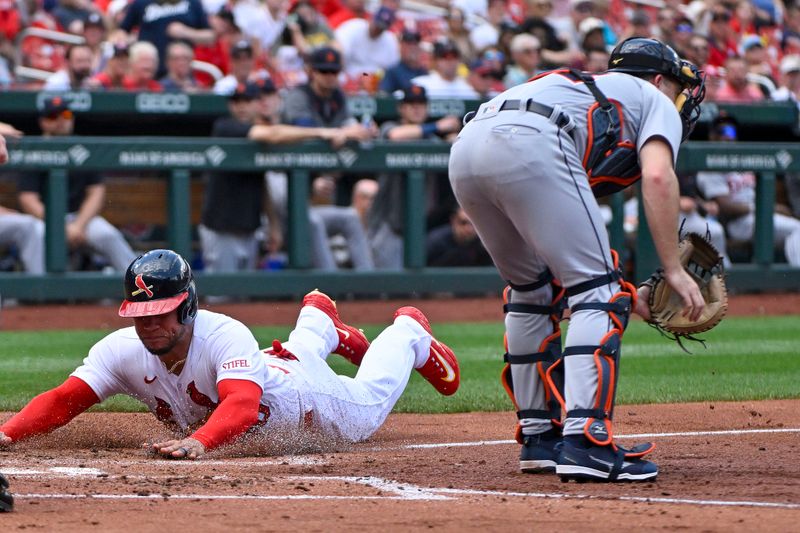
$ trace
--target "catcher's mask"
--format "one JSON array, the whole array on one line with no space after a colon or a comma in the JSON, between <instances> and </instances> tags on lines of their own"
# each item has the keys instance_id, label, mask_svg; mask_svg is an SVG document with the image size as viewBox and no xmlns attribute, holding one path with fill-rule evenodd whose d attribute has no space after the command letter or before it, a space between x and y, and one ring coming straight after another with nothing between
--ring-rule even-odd
<instances>
[{"instance_id":1,"label":"catcher's mask","mask_svg":"<svg viewBox=\"0 0 800 533\"><path fill-rule=\"evenodd\" d=\"M680 115L683 127L682 141L687 140L700 116L700 104L705 96L705 73L688 61L682 60L671 47L655 39L634 37L627 39L616 46L610 55L608 68L608 72L625 72L633 75L652 74L660 74L668 76L677 82L682 88L675 101L676 107Z\"/></svg>"},{"instance_id":2,"label":"catcher's mask","mask_svg":"<svg viewBox=\"0 0 800 533\"><path fill-rule=\"evenodd\" d=\"M157 249L145 253L134 260L126 271L124 279L125 298L119 309L119 317L137 317L163 315L177 309L180 323L185 324L193 321L198 311L198 299L191 267L185 259L174 251L163 249Z\"/></svg>"}]
</instances>

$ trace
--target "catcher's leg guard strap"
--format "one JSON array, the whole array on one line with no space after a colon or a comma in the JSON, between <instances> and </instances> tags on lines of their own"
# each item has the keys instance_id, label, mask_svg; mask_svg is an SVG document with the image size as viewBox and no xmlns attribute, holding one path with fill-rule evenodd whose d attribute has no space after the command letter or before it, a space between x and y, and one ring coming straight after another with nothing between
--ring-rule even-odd
<instances>
[{"instance_id":1,"label":"catcher's leg guard strap","mask_svg":"<svg viewBox=\"0 0 800 533\"><path fill-rule=\"evenodd\" d=\"M532 434L548 429L552 422L560 423L560 407L545 378L552 365L560 359L561 335L559 323L564 309L562 288L555 283L550 273L546 272L533 284L508 286L504 293L507 332L505 342L507 352L504 356L505 366L501 375L501 380L516 409L519 421L517 437L521 442L521 426L529 427ZM539 349L531 353L530 348Z\"/></svg>"},{"instance_id":2,"label":"catcher's leg guard strap","mask_svg":"<svg viewBox=\"0 0 800 533\"><path fill-rule=\"evenodd\" d=\"M602 326L598 318L588 319L581 314L590 311L605 311L612 326L610 330L605 331L598 345L573 345L564 349L563 358L577 355L592 356L595 368L596 384L592 405L574 407L567 412L567 418L587 419L582 431L588 439L598 445L610 445L613 441L612 421L622 335L626 327L635 297L635 289L623 281L619 283L620 288L607 302L592 300L603 294L601 287L608 286L613 291L621 277L617 270L569 288L565 291L573 296L585 293L584 301L574 304L571 308L573 322L580 317L582 327L591 327L595 331ZM582 340L592 335L591 331L582 330ZM576 377L584 379L589 375L579 373ZM582 372L587 372L585 364Z\"/></svg>"}]
</instances>

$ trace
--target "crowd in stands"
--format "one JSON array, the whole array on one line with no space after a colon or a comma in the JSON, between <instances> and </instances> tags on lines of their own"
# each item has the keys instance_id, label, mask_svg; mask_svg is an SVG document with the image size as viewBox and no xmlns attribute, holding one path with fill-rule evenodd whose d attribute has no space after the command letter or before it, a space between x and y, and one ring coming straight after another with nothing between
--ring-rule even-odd
<instances>
[{"instance_id":1,"label":"crowd in stands","mask_svg":"<svg viewBox=\"0 0 800 533\"><path fill-rule=\"evenodd\" d=\"M610 51L622 39L633 36L659 38L706 72L709 101L750 103L771 100L797 100L800 95L800 3L766 0L421 0L408 4L397 0L0 0L0 87L54 92L82 90L214 93L228 97L230 115L215 123L212 135L247 138L271 144L323 139L337 147L348 141L366 142L379 138L392 142L415 140L449 142L460 130L460 117L428 118L428 100L439 98L485 100L546 71L565 66L596 72L606 70ZM313 176L310 218L313 266L330 271L345 265L361 270L402 268L403 205L401 181L394 176L353 176L327 173ZM222 176L211 172L206 177L206 203L199 232L205 264L210 272L258 269L263 257L279 254L285 240L286 176L282 174ZM427 180L428 264L440 266L489 264L468 219L456 205L445 174L428 173ZM719 176L690 176L692 194L687 192L684 216L721 232L735 232L716 221L720 205L729 210ZM356 93L397 98L399 119L378 125L368 117L351 117L346 100ZM788 221L784 237L790 262L800 262L800 231ZM750 197L745 208L722 214L724 221L753 212ZM86 182L86 192L101 185L98 180ZM341 256L329 244L339 237ZM83 221L73 205L73 220ZM747 227L735 233L746 239ZM703 218L689 217L699 208Z\"/></svg>"},{"instance_id":2,"label":"crowd in stands","mask_svg":"<svg viewBox=\"0 0 800 533\"><path fill-rule=\"evenodd\" d=\"M230 93L238 83L270 78L278 89L291 89L308 81L307 61L315 49L326 45L341 53L343 68L338 75L344 93L391 93L413 82L426 88L430 97L487 98L544 70L568 65L593 72L604 69L610 49L621 39L632 36L653 36L666 42L707 72L710 100L744 102L774 99L796 99L800 89L800 5L780 0L482 0L423 0L408 6L396 0L5 0L0 3L0 83L7 88L175 91Z\"/></svg>"}]
</instances>

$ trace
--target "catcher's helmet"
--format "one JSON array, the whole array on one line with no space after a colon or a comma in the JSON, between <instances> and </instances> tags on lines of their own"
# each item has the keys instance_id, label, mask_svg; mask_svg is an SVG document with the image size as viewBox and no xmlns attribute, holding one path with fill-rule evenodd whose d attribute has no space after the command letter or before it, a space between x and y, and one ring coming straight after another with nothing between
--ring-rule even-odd
<instances>
[{"instance_id":1,"label":"catcher's helmet","mask_svg":"<svg viewBox=\"0 0 800 533\"><path fill-rule=\"evenodd\" d=\"M120 306L119 315L123 317L136 317L160 315L178 309L178 319L183 324L193 322L198 309L198 299L191 268L187 261L173 250L157 249L142 254L132 262L125 273L124 282L125 299Z\"/></svg>"},{"instance_id":2,"label":"catcher's helmet","mask_svg":"<svg viewBox=\"0 0 800 533\"><path fill-rule=\"evenodd\" d=\"M683 125L683 140L687 139L700 115L700 105L705 95L704 77L703 72L690 62L681 59L671 47L655 39L634 37L623 41L616 46L610 55L608 67L608 72L622 72L635 75L648 74L661 74L669 76L680 84L683 90L676 100L675 104L680 114Z\"/></svg>"}]
</instances>

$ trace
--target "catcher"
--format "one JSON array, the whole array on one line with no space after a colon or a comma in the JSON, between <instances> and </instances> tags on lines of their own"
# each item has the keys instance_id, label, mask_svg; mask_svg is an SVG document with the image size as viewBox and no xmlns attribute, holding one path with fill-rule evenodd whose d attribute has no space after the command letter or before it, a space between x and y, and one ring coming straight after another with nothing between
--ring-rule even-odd
<instances>
[{"instance_id":1,"label":"catcher","mask_svg":"<svg viewBox=\"0 0 800 533\"><path fill-rule=\"evenodd\" d=\"M638 481L655 479L658 466L644 458L654 447L648 443L626 450L615 443L612 422L623 334L632 310L650 319L648 285L638 290L622 278L596 198L616 192L641 180L643 204L666 284L675 292L681 314L693 323L703 315L706 305L700 287L681 261L674 231L678 228L679 187L674 168L681 142L687 138L698 118L704 94L704 77L695 66L681 59L671 47L655 39L633 37L620 42L609 57L608 72L596 75L567 68L546 72L485 102L467 121L450 151L449 176L457 201L466 211L507 286L505 293L506 330L503 381L518 414L517 439L520 444L520 469L524 472L556 472L563 480ZM559 323L568 298L570 324L563 346Z\"/></svg>"},{"instance_id":2,"label":"catcher","mask_svg":"<svg viewBox=\"0 0 800 533\"><path fill-rule=\"evenodd\" d=\"M322 443L358 442L377 431L404 390L414 368L443 395L453 394L459 386L459 367L453 351L432 337L431 326L421 310L403 306L395 312L394 321L371 344L361 331L342 322L332 299L316 290L305 295L297 323L287 342L274 341L271 349L260 350L250 330L229 316L198 309L198 298L189 264L178 254L169 250L153 250L132 261L124 276L125 299L119 310L120 316L133 318L134 326L113 332L93 346L83 363L61 386L35 397L24 409L0 427L0 448L62 426L93 405L119 392L144 402L153 414L177 433L177 438L157 441L148 447L153 454L178 459L198 459L210 450L234 441L248 432L265 440L305 442L306 431L312 429ZM337 353L360 367L355 378L337 376L325 362L330 353Z\"/></svg>"}]
</instances>

